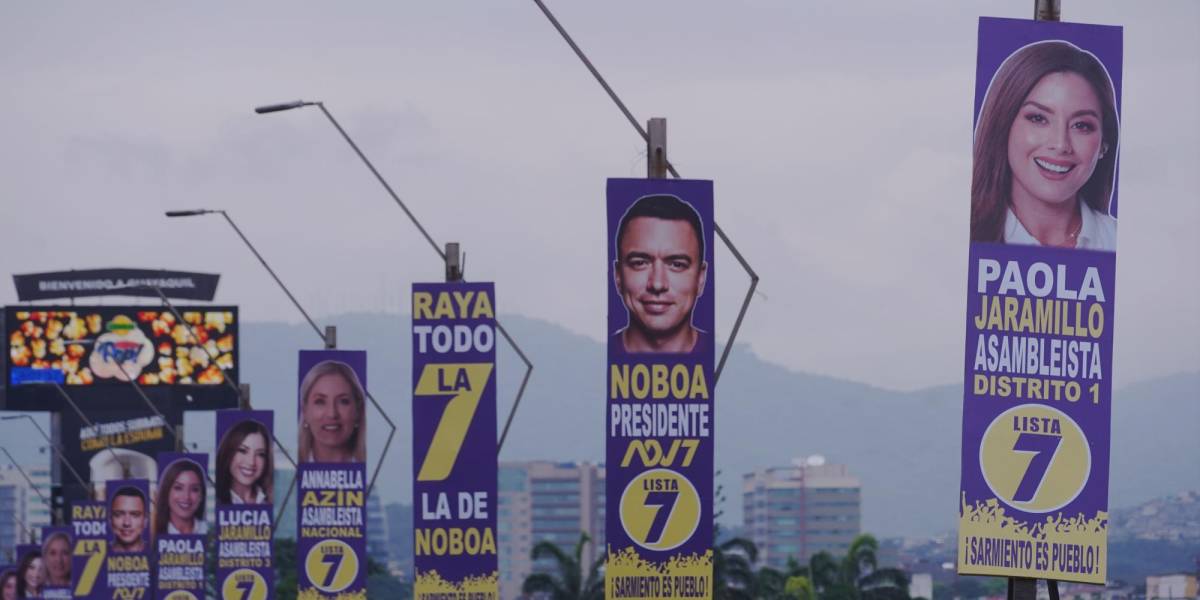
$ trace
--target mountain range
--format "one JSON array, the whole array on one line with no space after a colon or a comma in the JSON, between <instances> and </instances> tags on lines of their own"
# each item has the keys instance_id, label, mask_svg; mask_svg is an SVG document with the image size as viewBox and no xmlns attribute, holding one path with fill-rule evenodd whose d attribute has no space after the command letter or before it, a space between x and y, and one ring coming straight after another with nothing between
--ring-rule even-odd
<instances>
[{"instance_id":1,"label":"mountain range","mask_svg":"<svg viewBox=\"0 0 1200 600\"><path fill-rule=\"evenodd\" d=\"M749 347L737 345L716 388L716 463L726 499L720 507L729 525L741 524L741 475L762 467L787 465L794 457L822 454L831 462L845 464L862 482L863 530L882 536L930 535L954 529L957 515L962 384L949 384L913 391L894 391L866 384L790 370L757 356ZM501 314L501 321L536 367L500 455L500 460L604 461L604 344L535 318ZM1114 391L1110 506L1127 506L1186 490L1200 489L1200 371L1138 382ZM409 316L355 313L322 320L338 326L339 348L368 350L368 387L398 428L380 474L382 501L411 503L411 377ZM254 408L276 409L277 436L286 442L295 437L295 422L281 416L295 413L298 348L321 348L320 338L305 324L246 322L241 326L241 381L251 383ZM503 342L498 355L500 427L511 408L524 365ZM369 421L371 463L383 452L386 424L373 413ZM189 438L205 448L204 437L211 439L211 418L189 417Z\"/></svg>"}]
</instances>

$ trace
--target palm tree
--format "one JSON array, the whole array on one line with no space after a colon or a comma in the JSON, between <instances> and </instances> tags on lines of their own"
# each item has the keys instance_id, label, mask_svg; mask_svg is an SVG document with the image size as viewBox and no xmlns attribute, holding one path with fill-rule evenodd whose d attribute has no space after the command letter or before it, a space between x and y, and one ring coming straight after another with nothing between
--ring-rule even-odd
<instances>
[{"instance_id":1,"label":"palm tree","mask_svg":"<svg viewBox=\"0 0 1200 600\"><path fill-rule=\"evenodd\" d=\"M879 568L877 558L879 546L877 540L869 534L861 534L853 540L845 556L838 565L836 582L829 590L829 594L822 594L822 600L829 597L841 600L908 600L908 576L902 570L891 568Z\"/></svg>"},{"instance_id":2,"label":"palm tree","mask_svg":"<svg viewBox=\"0 0 1200 600\"><path fill-rule=\"evenodd\" d=\"M545 540L539 542L533 547L531 556L534 561L544 558L552 558L556 564L556 573L534 573L526 577L521 588L525 595L544 594L551 600L604 600L604 578L601 572L607 557L603 555L594 561L585 575L582 568L582 555L583 549L590 539L586 533L581 533L572 556L568 556L557 545Z\"/></svg>"},{"instance_id":3,"label":"palm tree","mask_svg":"<svg viewBox=\"0 0 1200 600\"><path fill-rule=\"evenodd\" d=\"M756 579L752 564L757 560L757 548L752 541L742 538L732 538L713 546L713 584L714 600L752 600ZM718 536L714 531L714 539Z\"/></svg>"}]
</instances>

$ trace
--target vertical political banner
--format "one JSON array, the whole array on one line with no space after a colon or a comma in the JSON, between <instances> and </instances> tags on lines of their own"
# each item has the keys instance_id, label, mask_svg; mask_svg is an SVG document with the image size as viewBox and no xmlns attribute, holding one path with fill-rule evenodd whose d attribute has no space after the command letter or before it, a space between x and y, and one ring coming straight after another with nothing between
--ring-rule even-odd
<instances>
[{"instance_id":1,"label":"vertical political banner","mask_svg":"<svg viewBox=\"0 0 1200 600\"><path fill-rule=\"evenodd\" d=\"M454 597L481 600L497 600L499 583L496 535L498 492L494 283L414 283L412 290L413 413L414 588L415 600L437 600Z\"/></svg>"},{"instance_id":2,"label":"vertical political banner","mask_svg":"<svg viewBox=\"0 0 1200 600\"><path fill-rule=\"evenodd\" d=\"M155 600L203 600L205 596L205 542L208 531L206 504L208 485L207 471L208 455L203 453L159 453L158 460L159 479L154 507L154 545L156 552Z\"/></svg>"},{"instance_id":3,"label":"vertical political banner","mask_svg":"<svg viewBox=\"0 0 1200 600\"><path fill-rule=\"evenodd\" d=\"M15 599L19 598L17 594L17 578L16 565L0 565L0 598L11 599ZM15 555L15 547L13 551Z\"/></svg>"},{"instance_id":4,"label":"vertical political banner","mask_svg":"<svg viewBox=\"0 0 1200 600\"><path fill-rule=\"evenodd\" d=\"M151 589L151 554L149 525L151 510L149 481L144 479L111 480L106 485L108 524L108 552L106 560L106 581L109 598L137 599L149 597Z\"/></svg>"},{"instance_id":5,"label":"vertical political banner","mask_svg":"<svg viewBox=\"0 0 1200 600\"><path fill-rule=\"evenodd\" d=\"M713 393L714 326L713 195L711 181L650 179L609 179L607 186L608 248L606 270L608 293L608 343L606 431L607 565L605 572L605 598L666 599L712 597Z\"/></svg>"},{"instance_id":6,"label":"vertical political banner","mask_svg":"<svg viewBox=\"0 0 1200 600\"><path fill-rule=\"evenodd\" d=\"M1039 578L1103 584L1106 580L1116 232L1122 30L1118 27L982 18L979 27L967 306L958 561L958 573Z\"/></svg>"},{"instance_id":7,"label":"vertical political banner","mask_svg":"<svg viewBox=\"0 0 1200 600\"><path fill-rule=\"evenodd\" d=\"M272 552L273 526L273 411L222 410L217 412L216 424L217 446L214 468L217 537L216 592L220 600L266 600L274 597L274 564Z\"/></svg>"},{"instance_id":8,"label":"vertical political banner","mask_svg":"<svg viewBox=\"0 0 1200 600\"><path fill-rule=\"evenodd\" d=\"M99 501L82 501L71 504L70 525L74 540L71 563L74 585L73 596L78 599L97 600L108 600L106 566L108 550L108 525L106 504Z\"/></svg>"},{"instance_id":9,"label":"vertical political banner","mask_svg":"<svg viewBox=\"0 0 1200 600\"><path fill-rule=\"evenodd\" d=\"M299 439L297 543L298 599L303 600L329 599L362 600L366 598L367 561L366 468L366 381L366 351L324 350L300 352L298 396Z\"/></svg>"},{"instance_id":10,"label":"vertical political banner","mask_svg":"<svg viewBox=\"0 0 1200 600\"><path fill-rule=\"evenodd\" d=\"M73 598L72 556L73 548L71 528L66 526L42 527L42 537L41 552L43 563L43 585L42 598L56 600L65 600Z\"/></svg>"},{"instance_id":11,"label":"vertical political banner","mask_svg":"<svg viewBox=\"0 0 1200 600\"><path fill-rule=\"evenodd\" d=\"M40 598L44 586L42 571L43 567L40 544L18 544L15 549L16 563L16 586L17 598Z\"/></svg>"}]
</instances>

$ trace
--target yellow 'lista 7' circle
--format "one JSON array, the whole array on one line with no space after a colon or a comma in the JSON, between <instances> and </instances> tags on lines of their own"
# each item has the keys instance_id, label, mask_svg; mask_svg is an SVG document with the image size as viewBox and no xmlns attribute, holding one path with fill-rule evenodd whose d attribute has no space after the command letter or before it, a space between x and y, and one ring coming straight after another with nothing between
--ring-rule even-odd
<instances>
[{"instance_id":1,"label":"yellow 'lista 7' circle","mask_svg":"<svg viewBox=\"0 0 1200 600\"><path fill-rule=\"evenodd\" d=\"M1070 416L1057 409L1039 404L1024 404L1006 410L993 420L982 437L979 453L980 466L984 479L995 496L1009 506L1025 512L1042 513L1058 510L1076 498L1089 480L1091 465L1091 447L1082 429Z\"/></svg>"},{"instance_id":2,"label":"yellow 'lista 7' circle","mask_svg":"<svg viewBox=\"0 0 1200 600\"><path fill-rule=\"evenodd\" d=\"M359 561L357 555L349 545L340 540L330 539L322 541L311 548L305 558L304 567L311 583L322 592L335 593L344 590L354 582L359 572Z\"/></svg>"},{"instance_id":3,"label":"yellow 'lista 7' circle","mask_svg":"<svg viewBox=\"0 0 1200 600\"><path fill-rule=\"evenodd\" d=\"M197 597L191 592L184 590L176 590L168 594L165 598L165 600L197 600Z\"/></svg>"},{"instance_id":4,"label":"yellow 'lista 7' circle","mask_svg":"<svg viewBox=\"0 0 1200 600\"><path fill-rule=\"evenodd\" d=\"M622 493L619 508L620 520L627 536L641 547L651 550L664 551L676 548L691 538L699 525L701 510L701 501L695 487L686 476L669 469L653 469L640 474L632 479Z\"/></svg>"},{"instance_id":5,"label":"yellow 'lista 7' circle","mask_svg":"<svg viewBox=\"0 0 1200 600\"><path fill-rule=\"evenodd\" d=\"M267 584L264 578L257 571L242 568L232 572L223 582L221 592L221 600L267 600Z\"/></svg>"}]
</instances>

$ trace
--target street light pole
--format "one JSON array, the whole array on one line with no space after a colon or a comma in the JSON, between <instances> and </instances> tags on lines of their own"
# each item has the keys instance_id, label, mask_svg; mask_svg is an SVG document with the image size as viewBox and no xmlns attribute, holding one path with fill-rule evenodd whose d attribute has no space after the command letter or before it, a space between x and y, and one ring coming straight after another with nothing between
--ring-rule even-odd
<instances>
[{"instance_id":1,"label":"street light pole","mask_svg":"<svg viewBox=\"0 0 1200 600\"><path fill-rule=\"evenodd\" d=\"M46 433L32 416L27 414L20 414L18 415L0 416L0 421L10 421L22 419L28 419L50 446L52 451L56 454L61 464L65 465L72 474L79 485L81 485L86 491L88 484L70 462L66 460L64 452L60 444L55 443Z\"/></svg>"}]
</instances>

